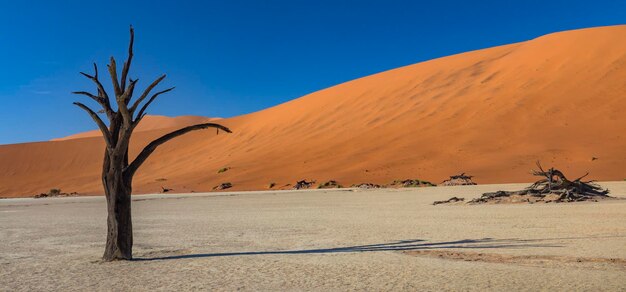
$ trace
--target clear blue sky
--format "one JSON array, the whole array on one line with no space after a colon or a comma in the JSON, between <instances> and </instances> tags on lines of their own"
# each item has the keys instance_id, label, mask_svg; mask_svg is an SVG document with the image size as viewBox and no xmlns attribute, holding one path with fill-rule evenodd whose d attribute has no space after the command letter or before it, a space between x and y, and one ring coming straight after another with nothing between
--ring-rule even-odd
<instances>
[{"instance_id":1,"label":"clear blue sky","mask_svg":"<svg viewBox=\"0 0 626 292\"><path fill-rule=\"evenodd\" d=\"M466 51L526 40L548 33L570 29L626 23L626 1L531 0L527 1L323 1L234 1L0 1L0 56L2 60L0 74L0 144L45 140L95 128L87 116L71 103L82 97L70 95L71 90L93 90L90 82L79 75L79 71L90 71L95 60L103 70L111 54L121 61L126 57L129 24L133 24L136 30L135 57L131 76L140 78L140 89L161 73L169 74L163 86L176 86L176 90L157 101L149 113L167 115L196 115L228 117L257 111L342 82L405 65Z\"/></svg>"}]
</instances>

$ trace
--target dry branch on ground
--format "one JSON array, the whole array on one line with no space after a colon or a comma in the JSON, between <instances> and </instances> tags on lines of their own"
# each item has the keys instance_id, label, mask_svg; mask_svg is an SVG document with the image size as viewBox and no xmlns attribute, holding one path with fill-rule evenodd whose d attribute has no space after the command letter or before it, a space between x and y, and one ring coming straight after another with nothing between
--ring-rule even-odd
<instances>
[{"instance_id":1,"label":"dry branch on ground","mask_svg":"<svg viewBox=\"0 0 626 292\"><path fill-rule=\"evenodd\" d=\"M551 168L545 171L538 161L537 163L538 170L533 170L532 174L542 178L523 190L517 191L500 191L485 193L480 197L469 201L467 204L508 203L519 203L554 202L558 203L565 202L596 201L602 199L610 198L608 189L604 189L593 181L582 181L588 174L572 180L567 179L565 175L560 170ZM453 202L457 202L459 198L454 197L446 201L435 201L433 205Z\"/></svg>"},{"instance_id":2,"label":"dry branch on ground","mask_svg":"<svg viewBox=\"0 0 626 292\"><path fill-rule=\"evenodd\" d=\"M315 182L316 181L312 181L300 180L302 181L297 181L295 185L294 184L293 189L297 190L302 189L307 189L311 187Z\"/></svg>"},{"instance_id":3,"label":"dry branch on ground","mask_svg":"<svg viewBox=\"0 0 626 292\"><path fill-rule=\"evenodd\" d=\"M450 203L463 202L464 200L464 198L453 197L447 200L441 201L437 201L433 202L433 205L443 204Z\"/></svg>"},{"instance_id":4,"label":"dry branch on ground","mask_svg":"<svg viewBox=\"0 0 626 292\"><path fill-rule=\"evenodd\" d=\"M476 183L472 181L473 176L465 175L465 173L462 173L459 175L450 176L450 179L446 180L445 180L438 186L449 186L468 185L476 185Z\"/></svg>"}]
</instances>

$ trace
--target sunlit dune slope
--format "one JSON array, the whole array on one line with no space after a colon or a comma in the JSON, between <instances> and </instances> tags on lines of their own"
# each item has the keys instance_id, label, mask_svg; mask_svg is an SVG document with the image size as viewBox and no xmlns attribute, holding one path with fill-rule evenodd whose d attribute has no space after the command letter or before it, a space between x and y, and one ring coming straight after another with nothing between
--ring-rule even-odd
<instances>
[{"instance_id":1,"label":"sunlit dune slope","mask_svg":"<svg viewBox=\"0 0 626 292\"><path fill-rule=\"evenodd\" d=\"M395 179L418 178L438 183L450 175L465 172L473 175L478 183L528 182L535 179L528 173L538 159L546 166L556 166L573 178L590 172L589 178L601 180L623 180L626 175L626 26L613 26L555 33L525 42L465 53L407 66L344 83L259 112L219 121L235 132L229 135L212 130L196 132L176 139L158 149L139 172L134 182L136 193L157 192L164 186L178 192L205 191L222 182L232 182L234 190L266 189L272 181L279 187L303 178L320 182L333 179L345 185L362 182L387 183ZM102 194L99 176L103 145L99 137L61 141L0 146L0 196L27 196L53 188L89 194ZM131 155L136 154L140 147L168 130L156 130L138 132L134 138ZM221 167L232 167L228 171L218 174Z\"/></svg>"}]
</instances>

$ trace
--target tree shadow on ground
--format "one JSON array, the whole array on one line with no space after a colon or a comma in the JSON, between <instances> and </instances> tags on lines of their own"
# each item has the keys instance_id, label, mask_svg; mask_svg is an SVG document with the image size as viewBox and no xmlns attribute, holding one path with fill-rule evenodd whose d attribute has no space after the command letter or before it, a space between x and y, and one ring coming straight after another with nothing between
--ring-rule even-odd
<instances>
[{"instance_id":1,"label":"tree shadow on ground","mask_svg":"<svg viewBox=\"0 0 626 292\"><path fill-rule=\"evenodd\" d=\"M390 251L432 250L437 249L487 249L510 248L554 247L561 247L560 245L540 244L540 240L502 239L485 238L481 239L465 239L456 241L430 242L421 239L405 240L387 243L352 246L317 249L289 250L265 251L253 251L235 252L176 255L157 257L137 257L133 260L140 261L170 260L181 259L238 256L271 255L310 254L343 253L373 252Z\"/></svg>"}]
</instances>

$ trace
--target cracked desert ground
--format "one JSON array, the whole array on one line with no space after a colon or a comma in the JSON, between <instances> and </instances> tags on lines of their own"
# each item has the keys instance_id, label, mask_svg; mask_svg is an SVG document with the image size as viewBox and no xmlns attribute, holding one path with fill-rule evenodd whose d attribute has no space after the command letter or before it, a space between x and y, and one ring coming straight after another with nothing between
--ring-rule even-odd
<instances>
[{"instance_id":1,"label":"cracked desert ground","mask_svg":"<svg viewBox=\"0 0 626 292\"><path fill-rule=\"evenodd\" d=\"M338 291L351 290L387 291L408 290L416 291L469 290L481 291L542 290L625 291L626 284L626 182L601 183L611 190L611 195L622 199L594 203L431 206L432 201L458 196L470 199L488 191L521 189L527 184L487 185L459 187L435 187L415 189L249 192L135 196L133 201L135 262L100 262L105 240L106 210L104 197L88 197L0 200L0 291L77 290L84 291L235 290L293 291L298 290Z\"/></svg>"}]
</instances>

